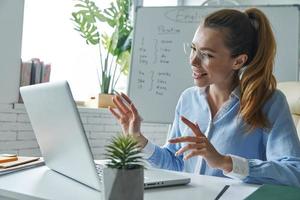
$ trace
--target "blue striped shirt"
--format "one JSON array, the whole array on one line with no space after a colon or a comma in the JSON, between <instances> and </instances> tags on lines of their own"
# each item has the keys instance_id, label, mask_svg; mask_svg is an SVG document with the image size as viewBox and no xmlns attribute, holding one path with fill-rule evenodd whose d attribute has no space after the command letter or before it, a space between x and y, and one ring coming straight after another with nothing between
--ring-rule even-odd
<instances>
[{"instance_id":1,"label":"blue striped shirt","mask_svg":"<svg viewBox=\"0 0 300 200\"><path fill-rule=\"evenodd\" d=\"M184 116L193 122L197 122L201 130L208 138L218 152L224 155L231 155L240 157L246 159L248 162L247 176L241 180L248 183L268 183L300 186L300 143L286 99L283 93L277 89L263 107L263 112L267 117L272 126L270 129L264 128L257 128L248 133L245 130L245 123L238 113L240 106L240 92L238 87L232 92L228 101L227 100L212 120L211 116L211 112L207 101L205 89L201 88L195 86L187 89L181 95L176 108L175 117L168 139L177 137L193 135L190 129L180 120L180 116ZM225 177L222 170L212 168L208 166L204 159L199 166L197 163L198 157L194 157L185 161L183 159L184 154L176 157L175 152L185 145L184 143L176 144L167 143L162 147L155 145L152 153L148 156L148 160L153 166L166 169L189 172L194 173L195 171L201 174Z\"/></svg>"}]
</instances>

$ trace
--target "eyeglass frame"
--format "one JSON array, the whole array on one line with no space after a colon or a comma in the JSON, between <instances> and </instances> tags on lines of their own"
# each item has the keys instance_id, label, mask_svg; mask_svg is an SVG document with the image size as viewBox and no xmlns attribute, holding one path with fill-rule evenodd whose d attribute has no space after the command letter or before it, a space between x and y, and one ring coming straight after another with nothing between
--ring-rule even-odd
<instances>
[{"instance_id":1,"label":"eyeglass frame","mask_svg":"<svg viewBox=\"0 0 300 200\"><path fill-rule=\"evenodd\" d=\"M191 47L189 58L191 59L195 57L195 56L202 61L209 61L210 57L209 56L206 52L204 52L201 50L197 49L194 47L193 47L191 43L183 43L183 48L185 55L187 55L189 51L188 49L187 51L187 47L188 45L190 49ZM196 51L196 55L195 53Z\"/></svg>"}]
</instances>

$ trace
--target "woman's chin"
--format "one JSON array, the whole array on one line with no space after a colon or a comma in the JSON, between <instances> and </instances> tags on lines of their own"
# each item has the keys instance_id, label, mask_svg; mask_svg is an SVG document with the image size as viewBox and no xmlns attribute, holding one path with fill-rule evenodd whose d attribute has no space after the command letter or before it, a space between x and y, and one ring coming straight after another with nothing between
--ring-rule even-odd
<instances>
[{"instance_id":1,"label":"woman's chin","mask_svg":"<svg viewBox=\"0 0 300 200\"><path fill-rule=\"evenodd\" d=\"M201 87L205 87L209 85L209 83L205 81L196 79L194 79L194 82L195 86Z\"/></svg>"}]
</instances>

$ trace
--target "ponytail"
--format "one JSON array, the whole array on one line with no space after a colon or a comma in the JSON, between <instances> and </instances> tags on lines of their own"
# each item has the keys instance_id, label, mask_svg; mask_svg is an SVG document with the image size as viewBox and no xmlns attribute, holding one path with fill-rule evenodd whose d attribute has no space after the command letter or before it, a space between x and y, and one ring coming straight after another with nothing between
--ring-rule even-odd
<instances>
[{"instance_id":1,"label":"ponytail","mask_svg":"<svg viewBox=\"0 0 300 200\"><path fill-rule=\"evenodd\" d=\"M273 74L273 70L274 60L276 52L276 44L272 30L269 22L266 16L259 10L255 8L252 8L245 11L253 27L256 31L256 52L252 60L248 64L245 70L242 75L240 82L241 91L240 108L240 113L243 119L249 126L249 130L256 128L270 128L270 124L268 120L262 111L264 105L273 93L276 88L276 80Z\"/></svg>"}]
</instances>

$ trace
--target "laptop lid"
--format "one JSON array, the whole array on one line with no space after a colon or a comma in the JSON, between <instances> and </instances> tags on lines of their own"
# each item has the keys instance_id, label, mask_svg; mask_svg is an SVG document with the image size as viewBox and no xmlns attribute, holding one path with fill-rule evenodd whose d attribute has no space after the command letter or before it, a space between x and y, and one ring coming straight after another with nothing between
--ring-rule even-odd
<instances>
[{"instance_id":1,"label":"laptop lid","mask_svg":"<svg viewBox=\"0 0 300 200\"><path fill-rule=\"evenodd\" d=\"M53 82L21 87L20 90L25 106L44 159L47 166L51 169L65 175L91 187L97 190L101 191L102 185L96 170L95 165L86 135L84 131L80 117L70 89L67 81L62 81L58 82ZM190 182L190 178L178 174L170 171L158 169L145 169L144 188L150 188L186 184ZM107 161L102 160L95 163L105 166Z\"/></svg>"},{"instance_id":2,"label":"laptop lid","mask_svg":"<svg viewBox=\"0 0 300 200\"><path fill-rule=\"evenodd\" d=\"M20 89L21 94L30 120L39 145L46 164L51 169L65 175L91 187L97 190L101 191L101 184L97 173L92 155L79 115L78 111L67 81L60 81L58 82L46 83L22 87Z\"/></svg>"}]
</instances>

